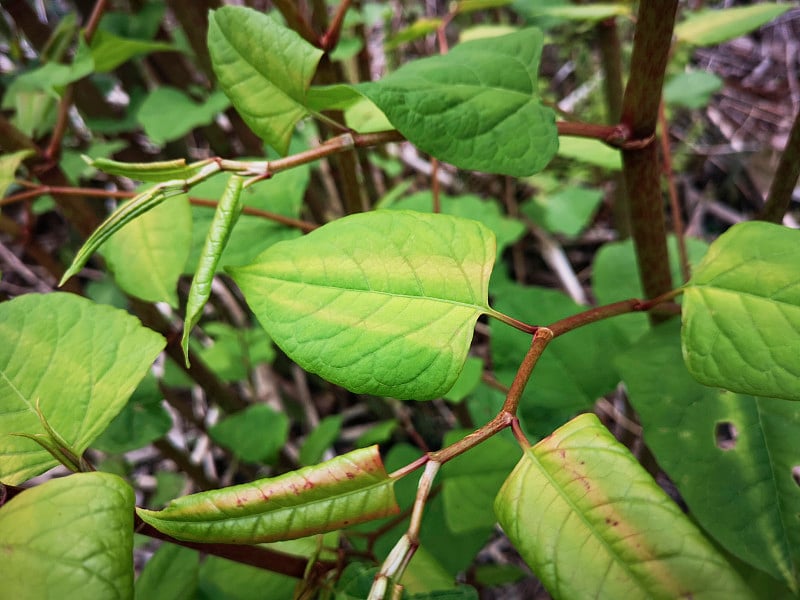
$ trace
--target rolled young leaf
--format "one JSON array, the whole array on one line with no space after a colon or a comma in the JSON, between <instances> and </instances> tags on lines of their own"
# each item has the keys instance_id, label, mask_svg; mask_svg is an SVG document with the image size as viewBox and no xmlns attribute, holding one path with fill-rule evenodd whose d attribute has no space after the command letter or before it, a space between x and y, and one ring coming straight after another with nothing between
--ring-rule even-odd
<instances>
[{"instance_id":1,"label":"rolled young leaf","mask_svg":"<svg viewBox=\"0 0 800 600\"><path fill-rule=\"evenodd\" d=\"M191 541L248 544L292 539L339 529L370 520L397 514L400 510L394 498L393 480L388 477L376 446L370 446L335 458L329 461L272 478L183 497L172 501L161 512L137 508L140 517L155 528L178 539Z\"/></svg>"},{"instance_id":2,"label":"rolled young leaf","mask_svg":"<svg viewBox=\"0 0 800 600\"><path fill-rule=\"evenodd\" d=\"M236 175L231 175L216 210L202 250L196 273L193 278L187 300L185 323L181 343L185 359L189 363L188 352L189 337L193 327L199 320L204 306L210 296L211 286L218 264L233 229L242 211L241 193L244 179Z\"/></svg>"},{"instance_id":3,"label":"rolled young leaf","mask_svg":"<svg viewBox=\"0 0 800 600\"><path fill-rule=\"evenodd\" d=\"M500 491L495 502L495 512L509 538L554 598L623 598L627 600L661 598L732 598L743 599L752 598L750 590L724 558L650 476L627 449L615 439L593 414L584 414L574 419L527 451Z\"/></svg>"},{"instance_id":4,"label":"rolled young leaf","mask_svg":"<svg viewBox=\"0 0 800 600\"><path fill-rule=\"evenodd\" d=\"M488 283L495 256L495 235L480 223L448 215L416 213L409 211L378 211L345 217L328 224L299 239L277 243L261 254L252 265L229 270L253 311L274 341L300 366L352 391L406 399L424 400L439 397L453 386L465 362L475 323L480 314L491 311L488 305Z\"/></svg>"}]
</instances>

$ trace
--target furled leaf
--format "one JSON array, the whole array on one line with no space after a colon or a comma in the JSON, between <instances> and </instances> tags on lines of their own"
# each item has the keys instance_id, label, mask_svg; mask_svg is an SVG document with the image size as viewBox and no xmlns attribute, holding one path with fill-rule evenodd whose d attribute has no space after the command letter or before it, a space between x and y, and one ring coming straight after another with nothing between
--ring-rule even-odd
<instances>
[{"instance_id":1,"label":"furled leaf","mask_svg":"<svg viewBox=\"0 0 800 600\"><path fill-rule=\"evenodd\" d=\"M212 282L223 252L234 227L241 213L242 207L241 197L244 179L237 175L231 175L217 207L216 211L208 232L198 264L197 270L193 277L187 300L185 323L181 343L184 355L188 364L188 347L191 330L199 321L205 304L210 296Z\"/></svg>"},{"instance_id":2,"label":"furled leaf","mask_svg":"<svg viewBox=\"0 0 800 600\"><path fill-rule=\"evenodd\" d=\"M132 556L134 491L121 479L113 475L98 472L77 474L52 480L23 492L12 499L0 509L0 577L4 597L20 599L57 598L66 600L92 598L127 600L133 598L133 567Z\"/></svg>"},{"instance_id":3,"label":"furled leaf","mask_svg":"<svg viewBox=\"0 0 800 600\"><path fill-rule=\"evenodd\" d=\"M304 368L354 392L421 400L439 397L453 385L465 361L477 316L488 311L488 282L495 255L494 234L479 223L445 215L415 213L410 211L377 211L338 219L299 239L274 245L259 256L254 264L230 271L265 330L291 358Z\"/></svg>"},{"instance_id":4,"label":"furled leaf","mask_svg":"<svg viewBox=\"0 0 800 600\"><path fill-rule=\"evenodd\" d=\"M255 404L242 411L229 416L219 422L209 429L209 433L216 442L230 449L239 457L246 461L253 462L265 461L269 462L275 459L279 450L285 445L289 430L289 420L287 416L263 404Z\"/></svg>"},{"instance_id":5,"label":"furled leaf","mask_svg":"<svg viewBox=\"0 0 800 600\"><path fill-rule=\"evenodd\" d=\"M461 168L518 176L530 175L544 168L556 152L558 144L554 113L538 101L537 74L543 41L543 34L535 29L526 29L509 35L462 43L454 47L448 54L417 60L407 64L380 81L355 86L385 113L391 123L410 141L425 152Z\"/></svg>"},{"instance_id":6,"label":"furled leaf","mask_svg":"<svg viewBox=\"0 0 800 600\"><path fill-rule=\"evenodd\" d=\"M131 58L153 52L170 51L178 50L174 45L162 42L126 38L118 36L105 30L100 29L95 32L90 45L92 58L94 59L95 71L99 73L103 73L111 71Z\"/></svg>"},{"instance_id":7,"label":"furled leaf","mask_svg":"<svg viewBox=\"0 0 800 600\"><path fill-rule=\"evenodd\" d=\"M0 304L0 409L0 480L9 484L17 484L57 464L52 456L30 439L9 434L45 435L37 410L37 404L47 422L78 454L82 453L118 413L165 344L161 336L143 327L137 319L120 310L96 304L72 294L52 293L45 295L28 294Z\"/></svg>"},{"instance_id":8,"label":"furled leaf","mask_svg":"<svg viewBox=\"0 0 800 600\"><path fill-rule=\"evenodd\" d=\"M800 232L770 223L755 221L736 225L714 242L704 260L697 268L685 291L682 338L685 362L690 372L701 383L743 393L800 401L800 263L796 259Z\"/></svg>"},{"instance_id":9,"label":"furled leaf","mask_svg":"<svg viewBox=\"0 0 800 600\"><path fill-rule=\"evenodd\" d=\"M715 45L736 38L760 27L790 9L792 5L766 2L750 6L744 6L714 10L702 10L690 15L687 19L677 25L675 29L675 36L681 41L700 46L706 46Z\"/></svg>"},{"instance_id":10,"label":"furled leaf","mask_svg":"<svg viewBox=\"0 0 800 600\"><path fill-rule=\"evenodd\" d=\"M191 210L187 196L181 195L161 204L127 224L105 243L103 253L119 287L128 294L152 302L166 302L174 308L178 308L177 284L189 254L192 232Z\"/></svg>"},{"instance_id":11,"label":"furled leaf","mask_svg":"<svg viewBox=\"0 0 800 600\"><path fill-rule=\"evenodd\" d=\"M240 198L244 206L265 210L288 217L299 218L305 191L309 183L310 171L307 166L300 166L277 174L268 180L260 182L244 191ZM237 266L251 263L257 255L276 242L297 238L301 235L300 231L259 216L241 214L236 225L236 234L229 239L218 265L218 270L225 266ZM186 274L193 274L196 270L203 245L215 213L215 209L202 206L193 206L193 235L192 250L186 265ZM220 174L192 187L192 196L218 201L224 191L227 179L227 174Z\"/></svg>"},{"instance_id":12,"label":"furled leaf","mask_svg":"<svg viewBox=\"0 0 800 600\"><path fill-rule=\"evenodd\" d=\"M584 414L576 418L527 451L498 494L495 507L500 523L515 546L554 598L695 598L752 598L750 591L734 570L641 466L633 455L607 431L593 414Z\"/></svg>"},{"instance_id":13,"label":"furled leaf","mask_svg":"<svg viewBox=\"0 0 800 600\"><path fill-rule=\"evenodd\" d=\"M800 436L800 405L790 401L744 396L700 385L690 375L680 359L679 324L670 322L651 331L618 359L631 402L640 417L648 447L679 490L695 519L729 551L741 559L783 581L796 592L799 587L800 555L800 495L792 472L798 465L796 441Z\"/></svg>"},{"instance_id":14,"label":"furled leaf","mask_svg":"<svg viewBox=\"0 0 800 600\"><path fill-rule=\"evenodd\" d=\"M308 467L273 478L183 497L172 501L162 511L136 510L142 519L159 530L180 540L232 543L253 543L292 539L335 530L366 521L384 517L400 512L394 498L393 483L385 471L377 446L354 451L313 467Z\"/></svg>"},{"instance_id":15,"label":"furled leaf","mask_svg":"<svg viewBox=\"0 0 800 600\"><path fill-rule=\"evenodd\" d=\"M323 52L302 39L297 33L281 25L265 14L248 8L227 6L210 13L208 39L209 52L219 83L247 124L264 140L282 154L286 154L291 136L297 122L308 114L305 102L306 92Z\"/></svg>"},{"instance_id":16,"label":"furled leaf","mask_svg":"<svg viewBox=\"0 0 800 600\"><path fill-rule=\"evenodd\" d=\"M71 277L80 271L92 255L96 251L114 234L127 224L154 208L169 198L184 193L178 181L176 185L170 187L160 186L155 186L145 190L118 208L92 233L78 252L59 283L60 286Z\"/></svg>"},{"instance_id":17,"label":"furled leaf","mask_svg":"<svg viewBox=\"0 0 800 600\"><path fill-rule=\"evenodd\" d=\"M126 163L102 158L90 157L85 160L92 166L106 173L127 177L135 180L151 182L162 182L174 180L186 180L198 174L210 161L202 161L195 163L187 164L185 159L179 159L146 163Z\"/></svg>"},{"instance_id":18,"label":"furled leaf","mask_svg":"<svg viewBox=\"0 0 800 600\"><path fill-rule=\"evenodd\" d=\"M181 137L197 127L210 124L218 113L226 109L230 103L227 97L219 91L214 92L202 103L197 103L179 89L166 86L162 86L149 93L142 103L137 114L137 119L144 129L148 137L156 144L161 144Z\"/></svg>"}]
</instances>

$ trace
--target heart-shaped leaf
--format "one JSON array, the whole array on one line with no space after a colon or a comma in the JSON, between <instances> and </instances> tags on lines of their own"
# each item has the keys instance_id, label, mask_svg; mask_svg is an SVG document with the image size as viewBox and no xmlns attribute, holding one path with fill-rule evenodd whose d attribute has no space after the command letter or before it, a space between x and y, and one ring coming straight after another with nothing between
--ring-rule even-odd
<instances>
[{"instance_id":1,"label":"heart-shaped leaf","mask_svg":"<svg viewBox=\"0 0 800 600\"><path fill-rule=\"evenodd\" d=\"M508 35L465 42L454 47L448 54L417 60L407 64L380 81L360 84L356 88L378 106L405 137L425 152L461 168L519 176L531 175L543 169L557 151L558 141L554 112L539 102L537 75L544 37L538 29L525 29Z\"/></svg>"},{"instance_id":2,"label":"heart-shaped leaf","mask_svg":"<svg viewBox=\"0 0 800 600\"><path fill-rule=\"evenodd\" d=\"M49 425L78 454L82 453L119 412L165 344L164 339L124 311L97 304L73 294L53 293L45 295L28 294L0 304L0 409L0 481L15 485L58 464L50 454L30 439L8 434L47 435L37 412L37 406Z\"/></svg>"},{"instance_id":3,"label":"heart-shaped leaf","mask_svg":"<svg viewBox=\"0 0 800 600\"><path fill-rule=\"evenodd\" d=\"M690 372L701 383L742 393L800 401L800 263L797 259L800 232L774 224L756 221L736 225L714 242L705 258L697 268L685 292L682 338L685 362Z\"/></svg>"},{"instance_id":4,"label":"heart-shaped leaf","mask_svg":"<svg viewBox=\"0 0 800 600\"><path fill-rule=\"evenodd\" d=\"M749 589L723 557L649 475L630 452L614 438L592 413L576 418L527 451L498 494L494 507L500 523L525 560L555 598L695 598L752 598Z\"/></svg>"},{"instance_id":5,"label":"heart-shaped leaf","mask_svg":"<svg viewBox=\"0 0 800 600\"><path fill-rule=\"evenodd\" d=\"M393 489L394 482L386 473L377 446L354 451L323 463L269 479L191 495L173 500L161 512L136 508L140 518L157 529L178 539L203 542L254 543L294 539L317 533L332 531L355 524L396 514L400 510L395 500Z\"/></svg>"},{"instance_id":6,"label":"heart-shaped leaf","mask_svg":"<svg viewBox=\"0 0 800 600\"><path fill-rule=\"evenodd\" d=\"M104 473L82 473L52 480L23 492L9 501L0 511L0 578L3 598L97 598L124 600L133 599L133 567L132 556L134 495L132 489L119 477Z\"/></svg>"},{"instance_id":7,"label":"heart-shaped leaf","mask_svg":"<svg viewBox=\"0 0 800 600\"><path fill-rule=\"evenodd\" d=\"M286 154L292 133L297 122L308 114L306 106L306 93L323 52L312 46L292 30L281 25L263 13L244 7L227 6L211 12L209 19L208 46L215 73L221 86L245 121L260 137L282 154Z\"/></svg>"},{"instance_id":8,"label":"heart-shaped leaf","mask_svg":"<svg viewBox=\"0 0 800 600\"><path fill-rule=\"evenodd\" d=\"M346 217L325 225L302 238L275 244L259 256L254 264L230 270L264 329L283 350L302 367L355 392L418 400L436 398L450 389L463 367L477 317L492 310L488 307L488 282L495 255L495 235L480 223L446 215L417 213L410 211L379 211Z\"/></svg>"}]
</instances>

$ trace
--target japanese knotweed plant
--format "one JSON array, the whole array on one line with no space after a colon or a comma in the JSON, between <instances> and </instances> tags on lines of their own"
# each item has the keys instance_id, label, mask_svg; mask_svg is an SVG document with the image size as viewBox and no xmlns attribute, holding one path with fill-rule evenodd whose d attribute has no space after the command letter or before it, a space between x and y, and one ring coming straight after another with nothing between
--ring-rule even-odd
<instances>
[{"instance_id":1,"label":"japanese knotweed plant","mask_svg":"<svg viewBox=\"0 0 800 600\"><path fill-rule=\"evenodd\" d=\"M453 532L497 522L554 598L744 598L800 591L800 489L797 484L800 388L800 233L765 221L737 224L713 243L686 285L653 293L643 273L650 300L620 299L602 285L605 254L596 263L596 295L608 303L566 314L551 292L502 286L494 309L488 299L497 246L496 228L458 215L413 210L378 210L339 218L301 237L281 241L227 269L266 333L298 366L359 394L425 402L447 395L465 371L475 323L484 316L501 322L491 328L498 376L506 374L510 384L493 417L474 431L453 436L442 449L410 458L390 473L375 445L279 476L173 499L162 511L135 507L132 488L117 476L92 471L81 457L125 404L167 342L124 312L64 293L24 296L0 305L0 481L15 486L60 463L78 473L21 492L0 509L0 586L7 597L44 597L55 593L97 598L132 598L134 511L138 529L185 544L258 544L318 536L322 545L338 545L331 532L402 513L393 489L419 469L424 469L408 510L409 522L377 571L358 566L344 571L333 597L399 598L414 579L412 558L426 549L424 510L439 499L431 494L438 471L449 462L441 497ZM198 323L250 192L277 174L329 155L402 140L457 167L513 176L528 176L545 168L558 149L559 130L602 138L622 149L627 179L644 181L653 140L632 108L623 126L561 126L539 98L537 76L544 36L536 28L459 44L446 54L411 62L377 82L319 87L310 85L324 52L281 23L249 8L225 7L211 13L207 43L218 82L249 127L284 157L257 161L214 159L129 165L101 159L91 164L107 172L150 184L110 216L89 238L63 279L74 276L101 245L112 245L168 205L179 206L187 191L222 173L227 179L197 263L187 301L182 347L186 361L193 327ZM574 413L622 379L640 417L645 441L689 505L689 517L593 414L579 414L532 446L527 436L541 425L525 417L529 397L552 404L565 376L574 381ZM340 124L347 132L304 152L287 155L297 122L332 108L387 128L360 132L357 123ZM642 37L672 36L673 17L643 2L638 21ZM634 206L631 219L638 258L658 255L653 230L637 230L643 221ZM304 593L335 584L325 578L321 545L309 560ZM637 110L659 99L660 80L633 84ZM630 320L616 329L608 318L650 310L654 327ZM714 439L723 425L736 431L736 447L722 450ZM162 271L160 285L174 302L177 273ZM509 446L497 434L509 428L520 449L509 465ZM474 589L464 586L449 592L448 598L475 598ZM469 501L493 496L494 514ZM592 370L605 359L608 374L599 384ZM635 45L631 79L639 73L641 48ZM688 40L709 27L682 28ZM163 567L180 556L163 554ZM665 317L680 307L681 321ZM125 291L142 294L135 283Z\"/></svg>"}]
</instances>

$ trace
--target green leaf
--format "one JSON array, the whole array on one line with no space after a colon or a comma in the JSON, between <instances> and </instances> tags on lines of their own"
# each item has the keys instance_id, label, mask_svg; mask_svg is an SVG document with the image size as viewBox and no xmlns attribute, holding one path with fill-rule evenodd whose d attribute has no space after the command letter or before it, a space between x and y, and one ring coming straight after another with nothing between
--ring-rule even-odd
<instances>
[{"instance_id":1,"label":"green leaf","mask_svg":"<svg viewBox=\"0 0 800 600\"><path fill-rule=\"evenodd\" d=\"M185 159L178 159L167 161L160 161L145 163L126 163L92 156L87 162L94 167L108 174L122 176L141 181L152 182L163 182L175 180L187 180L198 174L210 161L202 161L195 163L187 164Z\"/></svg>"},{"instance_id":2,"label":"green leaf","mask_svg":"<svg viewBox=\"0 0 800 600\"><path fill-rule=\"evenodd\" d=\"M57 598L65 600L95 598L127 600L133 598L133 573L132 552L134 492L123 480L113 475L95 472L76 474L52 480L25 491L12 499L0 509L0 579L5 597L20 599Z\"/></svg>"},{"instance_id":3,"label":"green leaf","mask_svg":"<svg viewBox=\"0 0 800 600\"><path fill-rule=\"evenodd\" d=\"M440 198L440 210L441 214L447 214L479 221L494 232L497 242L497 253L501 254L506 247L520 239L526 231L522 223L503 215L497 203L474 195L449 196L441 193ZM405 197L387 207L393 209L413 210L423 212L433 212L433 196L431 191L423 191Z\"/></svg>"},{"instance_id":4,"label":"green leaf","mask_svg":"<svg viewBox=\"0 0 800 600\"><path fill-rule=\"evenodd\" d=\"M209 556L201 565L199 591L197 598L201 599L248 600L262 600L266 598L278 600L292 600L294 590L297 585L297 580L291 577L272 572L230 560Z\"/></svg>"},{"instance_id":5,"label":"green leaf","mask_svg":"<svg viewBox=\"0 0 800 600\"><path fill-rule=\"evenodd\" d=\"M183 193L182 182L173 182L177 184L169 187L167 183L147 189L119 207L91 234L74 258L72 263L63 276L58 285L63 285L68 279L80 271L92 255L96 251L114 234L127 224L154 208L169 198Z\"/></svg>"},{"instance_id":6,"label":"green leaf","mask_svg":"<svg viewBox=\"0 0 800 600\"><path fill-rule=\"evenodd\" d=\"M619 151L596 139L573 137L566 136L559 139L558 155L562 157L579 161L598 167L610 170L618 171L622 171L622 159Z\"/></svg>"},{"instance_id":7,"label":"green leaf","mask_svg":"<svg viewBox=\"0 0 800 600\"><path fill-rule=\"evenodd\" d=\"M225 418L209 429L209 433L214 441L230 449L240 458L249 462L271 462L276 458L277 454L287 441L289 429L289 418L284 414L278 412L263 404L256 404Z\"/></svg>"},{"instance_id":8,"label":"green leaf","mask_svg":"<svg viewBox=\"0 0 800 600\"><path fill-rule=\"evenodd\" d=\"M593 292L599 304L607 304L631 298L643 298L643 293L639 277L636 255L632 239L605 244L596 254L592 268L593 276ZM641 313L633 313L616 317L610 321L614 326L628 341L633 342L649 329L647 316ZM696 238L685 238L690 265L696 266L707 252L709 244ZM668 244L673 281L678 283L681 279L676 237L669 235Z\"/></svg>"},{"instance_id":9,"label":"green leaf","mask_svg":"<svg viewBox=\"0 0 800 600\"><path fill-rule=\"evenodd\" d=\"M104 452L114 454L120 454L143 447L167 434L172 425L172 420L168 412L160 405L163 397L158 387L158 382L152 374L148 374L142 381L125 406L104 431L94 442L92 446Z\"/></svg>"},{"instance_id":10,"label":"green leaf","mask_svg":"<svg viewBox=\"0 0 800 600\"><path fill-rule=\"evenodd\" d=\"M271 363L276 356L271 341L261 327L245 328L235 327L219 322L212 322L204 325L204 332L213 339L213 345L197 348L197 352L204 363L226 382L234 382L246 379L250 370L256 365L262 363Z\"/></svg>"},{"instance_id":11,"label":"green leaf","mask_svg":"<svg viewBox=\"0 0 800 600\"><path fill-rule=\"evenodd\" d=\"M96 73L103 73L111 71L131 58L153 52L178 50L175 46L168 43L126 38L115 35L107 31L100 29L95 32L90 45L92 58L94 59Z\"/></svg>"},{"instance_id":12,"label":"green leaf","mask_svg":"<svg viewBox=\"0 0 800 600\"><path fill-rule=\"evenodd\" d=\"M536 7L527 11L531 14L538 16L544 16L562 19L580 21L599 21L621 16L625 16L630 15L631 11L630 5L622 3L594 3L585 5L572 5L568 4L560 5Z\"/></svg>"},{"instance_id":13,"label":"green leaf","mask_svg":"<svg viewBox=\"0 0 800 600\"><path fill-rule=\"evenodd\" d=\"M743 393L800 401L800 286L800 264L796 259L796 251L800 237L800 232L769 223L755 221L735 225L713 243L702 263L698 266L685 291L682 339L686 364L693 376L702 383Z\"/></svg>"},{"instance_id":14,"label":"green leaf","mask_svg":"<svg viewBox=\"0 0 800 600\"><path fill-rule=\"evenodd\" d=\"M305 165L278 174L247 189L240 198L245 206L265 210L289 217L299 218L304 196L310 178L310 169ZM300 231L261 217L244 214L239 217L236 227L236 235L229 239L218 265L218 270L223 266L250 264L266 248L277 242L301 237ZM193 205L193 235L192 250L186 265L186 274L195 273L203 245L215 213L215 209ZM192 188L192 196L216 201L223 195L228 175L220 174Z\"/></svg>"},{"instance_id":15,"label":"green leaf","mask_svg":"<svg viewBox=\"0 0 800 600\"><path fill-rule=\"evenodd\" d=\"M714 73L703 71L692 71L681 73L672 78L665 84L663 92L664 102L670 105L680 106L692 109L699 109L707 106L713 94L723 88L723 81Z\"/></svg>"},{"instance_id":16,"label":"green leaf","mask_svg":"<svg viewBox=\"0 0 800 600\"><path fill-rule=\"evenodd\" d=\"M599 189L591 189L575 186L568 186L553 194L537 194L532 201L523 205L522 210L528 217L551 232L559 232L572 237L577 235L587 225L603 198L603 191Z\"/></svg>"},{"instance_id":17,"label":"green leaf","mask_svg":"<svg viewBox=\"0 0 800 600\"><path fill-rule=\"evenodd\" d=\"M106 157L126 148L128 144L124 141L120 140L95 140L84 152L80 152L66 148L63 151L59 165L69 181L74 185L78 186L81 179L93 177L96 172L96 168L92 165L91 160L96 158L100 160L106 160L99 157Z\"/></svg>"},{"instance_id":18,"label":"green leaf","mask_svg":"<svg viewBox=\"0 0 800 600\"><path fill-rule=\"evenodd\" d=\"M751 6L745 6L715 10L702 10L690 15L687 19L677 25L675 29L677 40L699 46L706 46L715 45L736 38L756 29L787 11L791 8L791 4L780 4L772 2L766 2Z\"/></svg>"},{"instance_id":19,"label":"green leaf","mask_svg":"<svg viewBox=\"0 0 800 600\"><path fill-rule=\"evenodd\" d=\"M739 395L700 385L690 376L681 360L678 323L669 322L652 330L618 359L630 400L641 420L647 445L680 491L694 518L729 551L741 559L783 581L796 592L799 588L800 556L800 497L793 473L798 464L796 442L800 434L800 406L795 402Z\"/></svg>"},{"instance_id":20,"label":"green leaf","mask_svg":"<svg viewBox=\"0 0 800 600\"><path fill-rule=\"evenodd\" d=\"M558 143L554 112L538 102L537 74L543 41L542 33L535 29L527 29L507 35L458 44L446 55L429 57L408 63L379 82L359 84L356 88L378 106L401 133L421 150L460 168L518 176L530 175L544 168L556 152Z\"/></svg>"},{"instance_id":21,"label":"green leaf","mask_svg":"<svg viewBox=\"0 0 800 600\"><path fill-rule=\"evenodd\" d=\"M751 598L749 590L733 569L636 460L600 423L594 414L579 416L527 451L498 494L495 507L500 523L515 546L551 594L557 598Z\"/></svg>"},{"instance_id":22,"label":"green leaf","mask_svg":"<svg viewBox=\"0 0 800 600\"><path fill-rule=\"evenodd\" d=\"M335 530L355 524L396 514L399 510L394 498L393 481L386 473L377 446L354 451L313 467L308 467L273 478L183 497L172 501L161 512L136 508L140 518L159 530L181 540L230 543L254 543L292 539Z\"/></svg>"},{"instance_id":23,"label":"green leaf","mask_svg":"<svg viewBox=\"0 0 800 600\"><path fill-rule=\"evenodd\" d=\"M447 463L442 470L444 506L447 526L453 533L461 533L477 529L491 529L496 521L492 508L492 504L498 490L513 469L518 460L519 454L518 446L507 437L494 436L471 450ZM443 445L447 446L465 437L468 431L452 431L446 434Z\"/></svg>"},{"instance_id":24,"label":"green leaf","mask_svg":"<svg viewBox=\"0 0 800 600\"><path fill-rule=\"evenodd\" d=\"M300 450L300 463L304 465L311 465L320 461L325 451L335 442L339 435L343 421L343 417L339 415L331 415L321 420L319 424L312 430L305 440Z\"/></svg>"},{"instance_id":25,"label":"green leaf","mask_svg":"<svg viewBox=\"0 0 800 600\"><path fill-rule=\"evenodd\" d=\"M215 118L217 114L223 111L229 106L230 102L224 94L218 91L214 92L202 103L197 103L179 89L166 86L162 86L149 93L142 103L137 114L137 119L144 129L146 134L155 144L162 145L166 142L180 138L197 127L210 124Z\"/></svg>"},{"instance_id":26,"label":"green leaf","mask_svg":"<svg viewBox=\"0 0 800 600\"><path fill-rule=\"evenodd\" d=\"M308 114L305 102L306 93L323 52L302 39L297 33L281 25L265 14L248 8L227 6L210 13L208 37L209 52L219 83L245 121L253 131L284 156L287 152L291 136L297 122Z\"/></svg>"},{"instance_id":27,"label":"green leaf","mask_svg":"<svg viewBox=\"0 0 800 600\"><path fill-rule=\"evenodd\" d=\"M184 356L188 366L188 345L192 328L199 322L205 304L210 296L212 282L223 252L234 227L241 213L242 207L241 196L244 182L244 178L237 175L231 175L218 205L201 253L196 273L193 278L187 300L185 321L181 344Z\"/></svg>"},{"instance_id":28,"label":"green leaf","mask_svg":"<svg viewBox=\"0 0 800 600\"><path fill-rule=\"evenodd\" d=\"M119 287L128 294L152 302L165 302L174 308L178 308L177 284L189 254L192 234L191 210L187 195L181 195L163 203L128 223L109 239L103 249L103 253Z\"/></svg>"},{"instance_id":29,"label":"green leaf","mask_svg":"<svg viewBox=\"0 0 800 600\"><path fill-rule=\"evenodd\" d=\"M72 294L51 293L46 295L28 294L0 304L0 409L0 481L13 485L39 474L56 464L55 460L34 442L26 438L10 435L15 433L45 435L36 409L37 404L49 424L70 446L75 453L81 454L116 416L165 344L161 336L143 327L137 319L120 310L96 304Z\"/></svg>"},{"instance_id":30,"label":"green leaf","mask_svg":"<svg viewBox=\"0 0 800 600\"><path fill-rule=\"evenodd\" d=\"M22 150L12 153L0 155L0 199L4 196L7 190L14 182L15 178L15 174L20 165L25 159L34 154L34 150Z\"/></svg>"},{"instance_id":31,"label":"green leaf","mask_svg":"<svg viewBox=\"0 0 800 600\"><path fill-rule=\"evenodd\" d=\"M273 340L294 360L304 368L352 391L399 398L423 400L439 397L453 386L465 361L475 322L481 313L490 312L487 299L489 277L495 255L495 236L481 224L451 216L400 211L378 211L345 217L328 224L299 239L275 244L259 256L254 264L230 270L252 310Z\"/></svg>"},{"instance_id":32,"label":"green leaf","mask_svg":"<svg viewBox=\"0 0 800 600\"><path fill-rule=\"evenodd\" d=\"M197 551L169 543L164 543L148 561L135 584L135 599L140 600L193 600L197 598L197 591L199 568L199 555Z\"/></svg>"},{"instance_id":33,"label":"green leaf","mask_svg":"<svg viewBox=\"0 0 800 600\"><path fill-rule=\"evenodd\" d=\"M463 370L451 389L444 394L444 398L449 401L456 403L460 402L467 396L474 391L480 382L483 374L484 363L481 359L474 357L467 357Z\"/></svg>"},{"instance_id":34,"label":"green leaf","mask_svg":"<svg viewBox=\"0 0 800 600\"><path fill-rule=\"evenodd\" d=\"M561 409L570 417L576 410L589 409L599 397L613 389L619 381L611 360L620 343L609 321L602 321L573 331L552 341L536 365L534 379L523 393L522 412L524 416L531 406ZM547 325L586 309L562 293L551 289L513 285L503 289L496 302L498 310L524 321L540 325ZM530 335L502 324L493 325L490 344L495 375L501 382L510 385L531 342Z\"/></svg>"}]
</instances>

